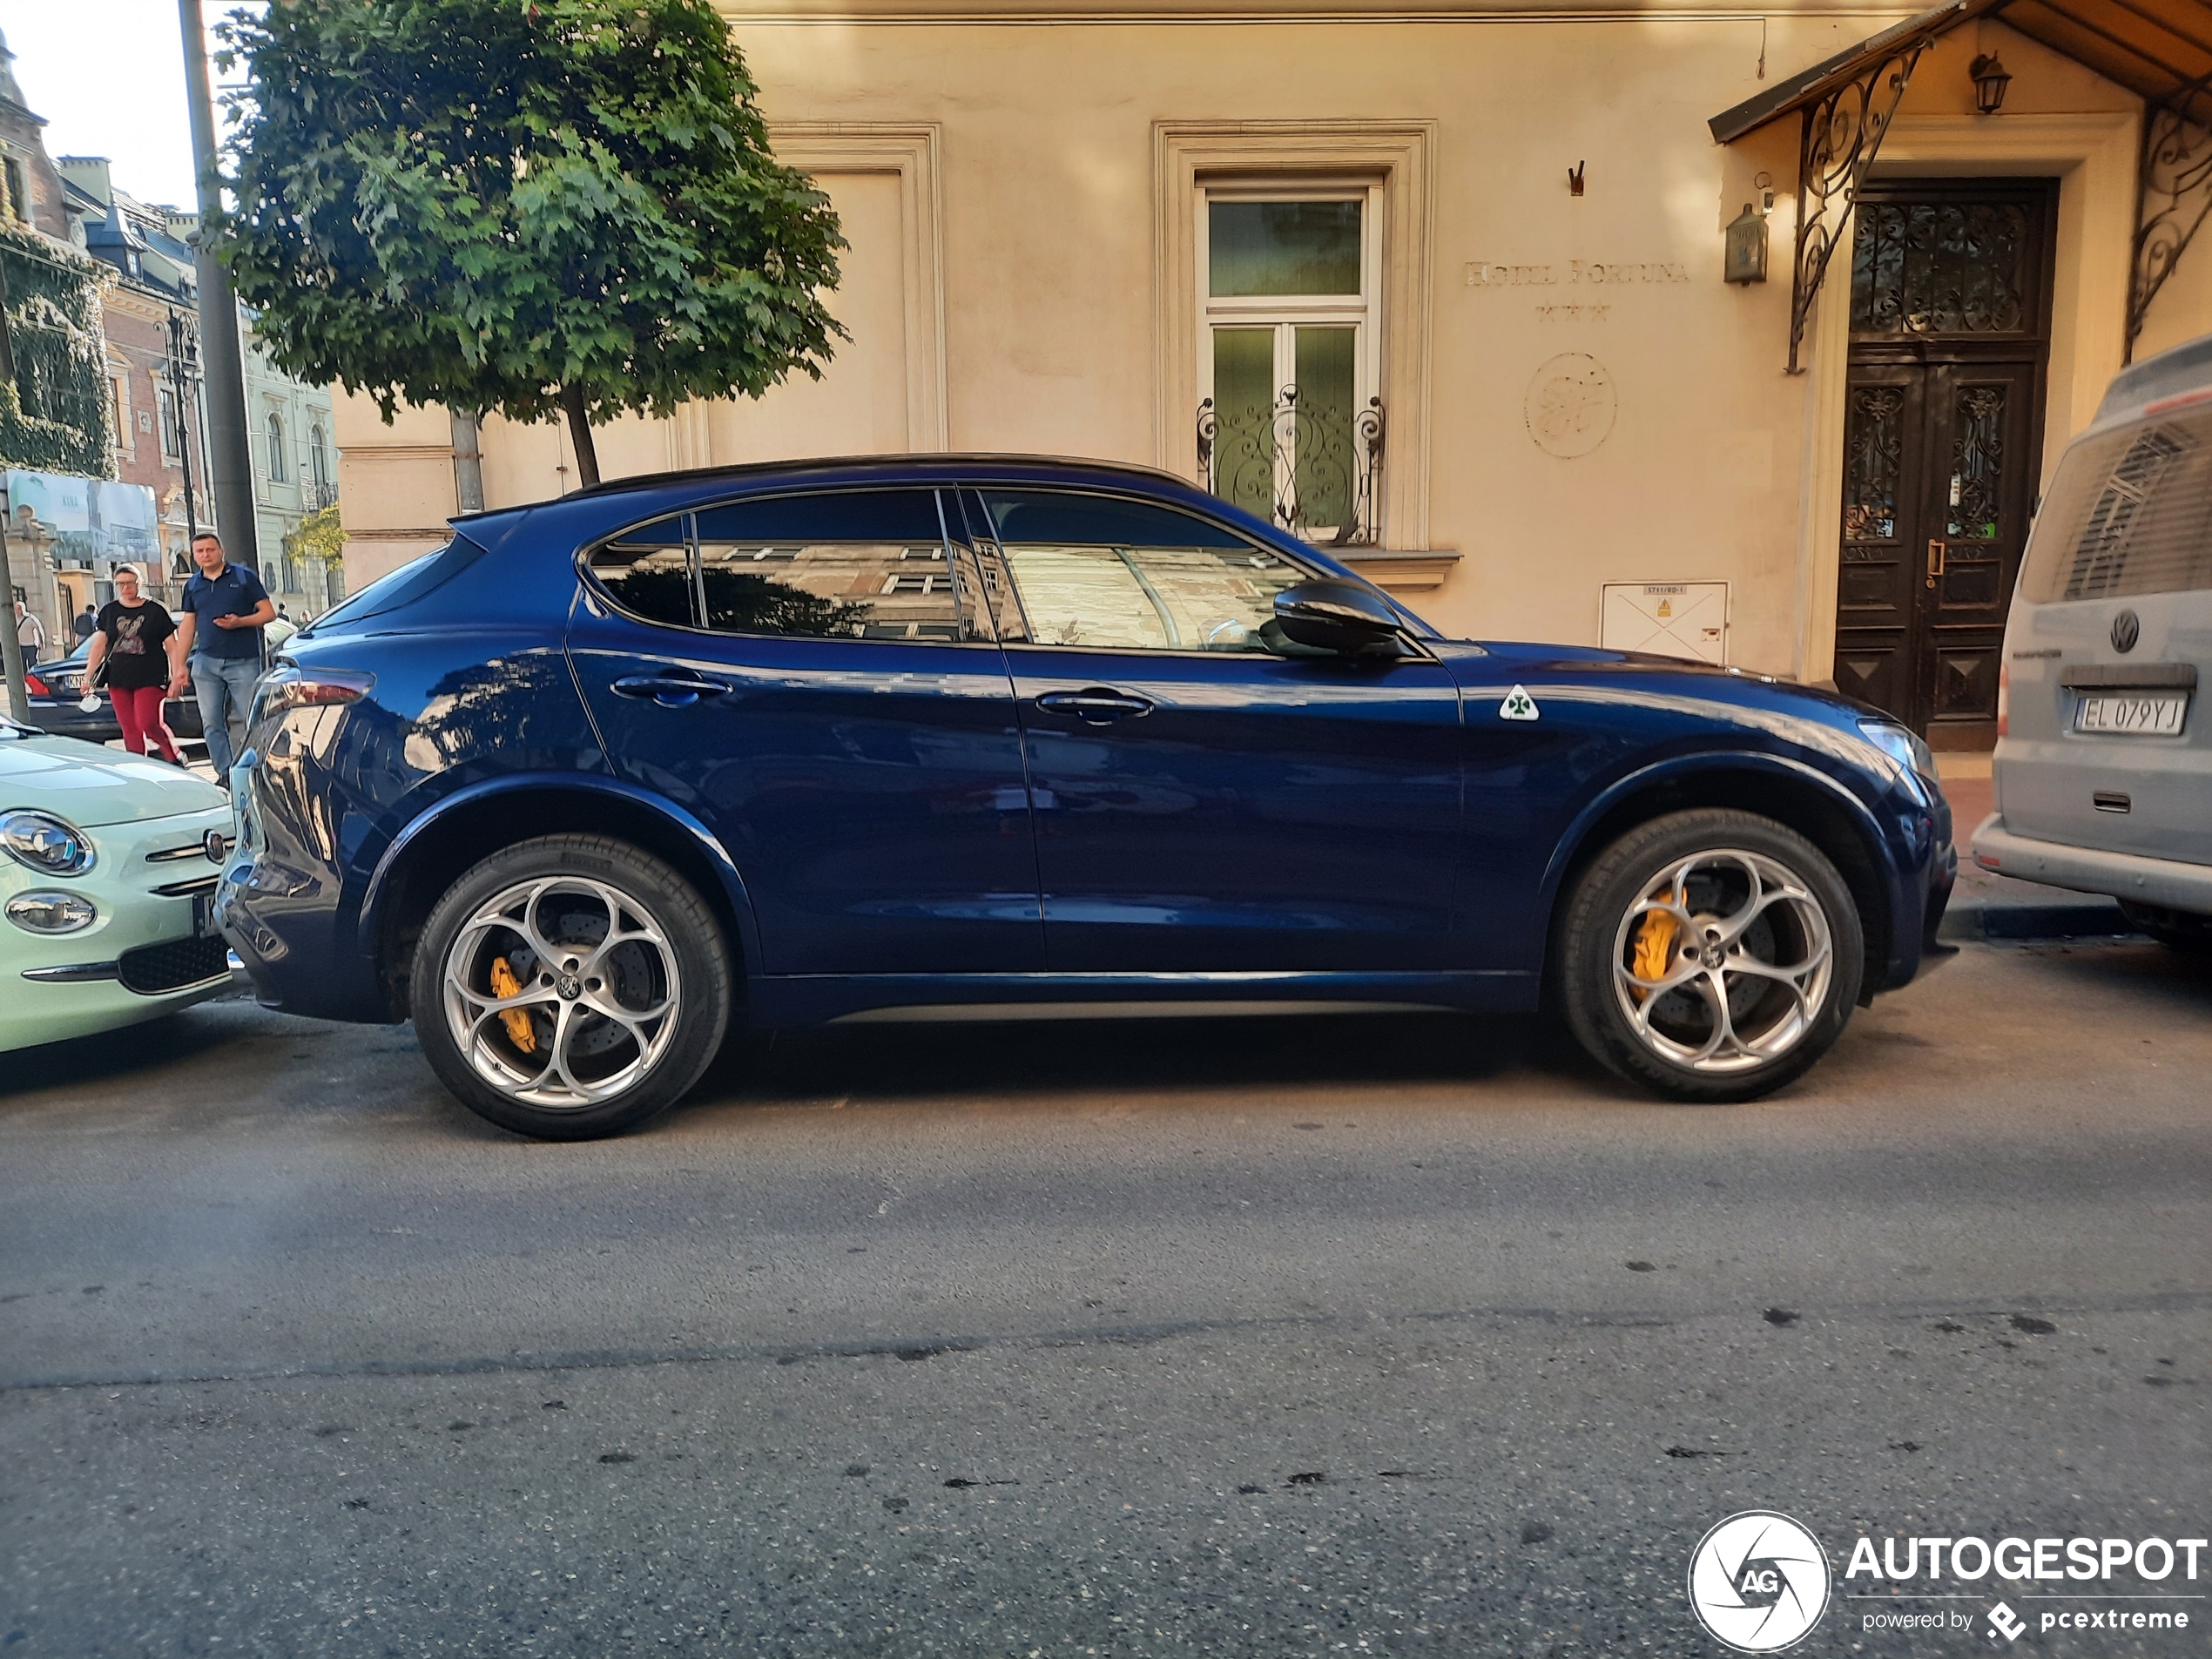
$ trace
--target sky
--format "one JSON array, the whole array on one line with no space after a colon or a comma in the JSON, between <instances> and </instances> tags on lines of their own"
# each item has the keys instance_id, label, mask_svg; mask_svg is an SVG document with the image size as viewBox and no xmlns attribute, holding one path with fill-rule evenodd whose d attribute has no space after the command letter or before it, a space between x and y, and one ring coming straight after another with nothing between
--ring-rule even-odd
<instances>
[{"instance_id":1,"label":"sky","mask_svg":"<svg viewBox=\"0 0 2212 1659\"><path fill-rule=\"evenodd\" d=\"M177 0L0 0L0 30L15 58L14 71L29 107L49 122L44 136L49 155L105 155L111 159L116 185L145 201L193 208L196 201ZM202 0L209 24L233 8L223 0Z\"/></svg>"}]
</instances>

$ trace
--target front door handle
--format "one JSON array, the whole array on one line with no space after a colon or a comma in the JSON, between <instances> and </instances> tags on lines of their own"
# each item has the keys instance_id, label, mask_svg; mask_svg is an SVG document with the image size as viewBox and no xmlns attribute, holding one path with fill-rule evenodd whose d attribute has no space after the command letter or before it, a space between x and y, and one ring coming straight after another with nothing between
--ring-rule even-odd
<instances>
[{"instance_id":1,"label":"front door handle","mask_svg":"<svg viewBox=\"0 0 2212 1659\"><path fill-rule=\"evenodd\" d=\"M1078 691L1041 693L1035 700L1036 707L1048 713L1074 717L1090 725L1105 725L1124 718L1140 718L1150 713L1156 705L1151 700L1139 695L1098 687Z\"/></svg>"},{"instance_id":2,"label":"front door handle","mask_svg":"<svg viewBox=\"0 0 2212 1659\"><path fill-rule=\"evenodd\" d=\"M1931 539L1928 543L1925 582L1926 587L1934 588L1944 573L1947 550L1947 544L1942 540Z\"/></svg>"},{"instance_id":3,"label":"front door handle","mask_svg":"<svg viewBox=\"0 0 2212 1659\"><path fill-rule=\"evenodd\" d=\"M703 698L711 698L726 695L734 689L730 684L704 677L669 675L644 675L622 678L612 683L611 688L617 695L637 699L650 698L661 706L671 708L690 706Z\"/></svg>"}]
</instances>

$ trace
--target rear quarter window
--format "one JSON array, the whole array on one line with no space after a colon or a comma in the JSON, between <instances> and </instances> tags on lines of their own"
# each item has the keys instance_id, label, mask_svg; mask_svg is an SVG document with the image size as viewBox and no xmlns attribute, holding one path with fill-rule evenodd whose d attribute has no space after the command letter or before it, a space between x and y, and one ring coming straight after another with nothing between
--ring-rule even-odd
<instances>
[{"instance_id":1,"label":"rear quarter window","mask_svg":"<svg viewBox=\"0 0 2212 1659\"><path fill-rule=\"evenodd\" d=\"M319 617L298 636L304 639L411 604L464 570L484 553L482 546L465 536L457 535L445 547L421 556L386 574Z\"/></svg>"},{"instance_id":2,"label":"rear quarter window","mask_svg":"<svg viewBox=\"0 0 2212 1659\"><path fill-rule=\"evenodd\" d=\"M2037 604L2212 589L2212 406L2205 406L2083 440L2067 451L2036 523L2020 590Z\"/></svg>"},{"instance_id":3,"label":"rear quarter window","mask_svg":"<svg viewBox=\"0 0 2212 1659\"><path fill-rule=\"evenodd\" d=\"M621 607L643 619L684 627L696 623L695 590L684 516L677 515L618 534L592 550L589 562L591 576Z\"/></svg>"}]
</instances>

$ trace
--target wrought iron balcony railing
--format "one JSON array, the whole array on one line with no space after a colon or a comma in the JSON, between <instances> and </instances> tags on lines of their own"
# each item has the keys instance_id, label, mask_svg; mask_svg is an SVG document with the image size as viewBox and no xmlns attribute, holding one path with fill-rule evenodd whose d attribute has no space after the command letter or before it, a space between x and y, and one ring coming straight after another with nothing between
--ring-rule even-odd
<instances>
[{"instance_id":1,"label":"wrought iron balcony railing","mask_svg":"<svg viewBox=\"0 0 2212 1659\"><path fill-rule=\"evenodd\" d=\"M333 504L338 500L338 486L334 482L314 482L302 486L303 505L307 511L319 510Z\"/></svg>"},{"instance_id":2,"label":"wrought iron balcony railing","mask_svg":"<svg viewBox=\"0 0 2212 1659\"><path fill-rule=\"evenodd\" d=\"M1379 541L1378 504L1385 429L1383 406L1377 396L1360 407L1302 401L1295 387L1285 387L1271 407L1251 403L1221 409L1211 397L1200 402L1197 422L1197 454L1205 489L1319 545L1346 547L1374 546Z\"/></svg>"}]
</instances>

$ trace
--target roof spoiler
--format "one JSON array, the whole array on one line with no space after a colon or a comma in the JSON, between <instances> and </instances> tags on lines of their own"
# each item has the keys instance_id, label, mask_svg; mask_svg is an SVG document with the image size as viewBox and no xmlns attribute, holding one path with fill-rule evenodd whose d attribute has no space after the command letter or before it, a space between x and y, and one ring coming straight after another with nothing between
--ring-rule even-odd
<instances>
[{"instance_id":1,"label":"roof spoiler","mask_svg":"<svg viewBox=\"0 0 2212 1659\"><path fill-rule=\"evenodd\" d=\"M2212 334L2164 351L2122 371L2111 383L2095 417L2097 423L2128 415L2148 413L2152 407L2202 392L2212 398Z\"/></svg>"}]
</instances>

